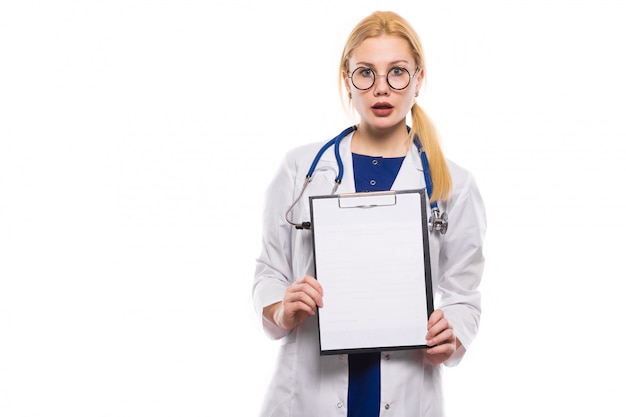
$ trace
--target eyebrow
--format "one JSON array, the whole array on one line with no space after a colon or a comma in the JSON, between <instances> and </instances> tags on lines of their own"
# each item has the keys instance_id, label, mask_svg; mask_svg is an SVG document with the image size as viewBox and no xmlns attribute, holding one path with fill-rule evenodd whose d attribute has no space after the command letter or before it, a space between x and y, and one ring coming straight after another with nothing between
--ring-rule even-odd
<instances>
[{"instance_id":1,"label":"eyebrow","mask_svg":"<svg viewBox=\"0 0 626 417\"><path fill-rule=\"evenodd\" d=\"M401 63L410 64L410 62L406 60L395 60L397 61L393 61L388 64L390 66L397 65L395 64ZM374 67L375 65L371 63L364 61L360 61L355 63L357 64L355 65L363 65L369 67Z\"/></svg>"}]
</instances>

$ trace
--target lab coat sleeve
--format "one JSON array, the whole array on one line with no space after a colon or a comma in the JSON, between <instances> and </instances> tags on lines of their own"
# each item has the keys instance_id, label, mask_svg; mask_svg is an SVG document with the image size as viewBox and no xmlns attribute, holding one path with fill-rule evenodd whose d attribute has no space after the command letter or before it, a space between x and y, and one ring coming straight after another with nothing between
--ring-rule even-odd
<instances>
[{"instance_id":1,"label":"lab coat sleeve","mask_svg":"<svg viewBox=\"0 0 626 417\"><path fill-rule=\"evenodd\" d=\"M446 208L449 219L448 231L443 237L439 263L439 277L440 307L448 321L453 327L456 336L463 344L445 364L447 366L454 366L458 364L476 336L478 330L481 312L481 297L478 287L481 280L484 266L483 243L486 230L486 215L483 201L473 176L468 172L456 166L451 166L451 171L455 172L453 194Z\"/></svg>"},{"instance_id":2,"label":"lab coat sleeve","mask_svg":"<svg viewBox=\"0 0 626 417\"><path fill-rule=\"evenodd\" d=\"M284 160L266 191L265 198L265 205L262 220L262 233L261 252L256 261L256 268L252 291L254 308L262 323L265 332L271 339L279 339L285 336L290 332L278 327L262 316L263 308L282 300L286 289L293 281L292 261L292 226L287 223L284 217L287 210L294 200L294 189L297 167L292 152Z\"/></svg>"}]
</instances>

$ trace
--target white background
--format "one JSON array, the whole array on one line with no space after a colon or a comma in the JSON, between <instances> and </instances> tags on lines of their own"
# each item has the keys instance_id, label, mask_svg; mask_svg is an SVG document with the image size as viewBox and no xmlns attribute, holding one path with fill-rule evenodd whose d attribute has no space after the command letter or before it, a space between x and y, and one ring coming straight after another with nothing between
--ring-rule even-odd
<instances>
[{"instance_id":1,"label":"white background","mask_svg":"<svg viewBox=\"0 0 626 417\"><path fill-rule=\"evenodd\" d=\"M480 334L460 367L445 370L448 416L484 416L623 415L623 305L626 126L623 3L619 1L258 1L140 0L80 1L6 0L0 6L0 416L255 416L271 373L277 344L264 337L251 308L251 281L259 246L263 192L284 153L296 145L330 138L353 121L340 108L336 76L339 54L351 27L376 8L396 10L411 21L423 40L429 77L419 100L441 131L446 155L475 173L488 209L487 265L483 279L484 309Z\"/></svg>"}]
</instances>

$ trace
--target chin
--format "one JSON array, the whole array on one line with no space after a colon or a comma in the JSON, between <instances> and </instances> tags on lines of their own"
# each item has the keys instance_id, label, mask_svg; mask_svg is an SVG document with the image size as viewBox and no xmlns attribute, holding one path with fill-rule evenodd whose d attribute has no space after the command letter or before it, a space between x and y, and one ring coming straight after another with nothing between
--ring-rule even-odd
<instances>
[{"instance_id":1,"label":"chin","mask_svg":"<svg viewBox=\"0 0 626 417\"><path fill-rule=\"evenodd\" d=\"M365 121L365 123L374 129L388 129L396 127L401 124L406 124L405 118L401 120L386 118L379 118L374 120Z\"/></svg>"}]
</instances>

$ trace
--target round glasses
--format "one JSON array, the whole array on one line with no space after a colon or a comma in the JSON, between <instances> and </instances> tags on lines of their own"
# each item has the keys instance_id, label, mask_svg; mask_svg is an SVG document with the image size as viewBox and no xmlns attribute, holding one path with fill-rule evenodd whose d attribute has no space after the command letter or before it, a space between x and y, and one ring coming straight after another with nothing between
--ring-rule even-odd
<instances>
[{"instance_id":1,"label":"round glasses","mask_svg":"<svg viewBox=\"0 0 626 417\"><path fill-rule=\"evenodd\" d=\"M408 87L411 81L411 80L420 69L416 69L413 75L405 68L397 66L391 68L386 75L387 82L390 87L395 90L402 90ZM359 90L369 90L375 83L377 76L385 76L385 75L375 74L375 72L370 68L362 66L355 69L349 77L355 88Z\"/></svg>"}]
</instances>

